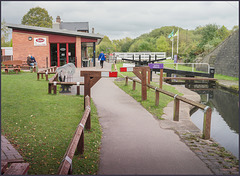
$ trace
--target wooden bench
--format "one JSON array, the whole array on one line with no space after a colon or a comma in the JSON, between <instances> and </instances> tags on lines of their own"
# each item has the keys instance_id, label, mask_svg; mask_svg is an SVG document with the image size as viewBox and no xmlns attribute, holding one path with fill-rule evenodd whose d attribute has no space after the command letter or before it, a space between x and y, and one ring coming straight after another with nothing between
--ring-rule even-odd
<instances>
[{"instance_id":1,"label":"wooden bench","mask_svg":"<svg viewBox=\"0 0 240 176\"><path fill-rule=\"evenodd\" d=\"M33 72L36 72L36 67L35 66L31 66L27 64L27 61L22 61L22 64L21 69L24 70L31 70L31 68L33 68Z\"/></svg>"},{"instance_id":2,"label":"wooden bench","mask_svg":"<svg viewBox=\"0 0 240 176\"><path fill-rule=\"evenodd\" d=\"M8 162L1 162L1 176L2 174L5 175L26 175L29 169L29 163L12 163L8 169Z\"/></svg>"},{"instance_id":3,"label":"wooden bench","mask_svg":"<svg viewBox=\"0 0 240 176\"><path fill-rule=\"evenodd\" d=\"M17 73L21 71L22 61L20 60L15 60L13 61L3 61L2 64L3 65L5 66L0 66L2 67L0 68L5 70L5 73L8 73L10 69L11 70L15 70L13 71Z\"/></svg>"}]
</instances>

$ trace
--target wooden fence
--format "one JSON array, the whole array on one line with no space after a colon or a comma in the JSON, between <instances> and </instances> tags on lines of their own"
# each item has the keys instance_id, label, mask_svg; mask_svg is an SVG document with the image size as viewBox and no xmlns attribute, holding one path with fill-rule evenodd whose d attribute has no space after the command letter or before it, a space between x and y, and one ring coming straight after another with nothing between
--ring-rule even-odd
<instances>
[{"instance_id":1,"label":"wooden fence","mask_svg":"<svg viewBox=\"0 0 240 176\"><path fill-rule=\"evenodd\" d=\"M65 154L58 170L58 175L65 175L72 174L72 160L74 156L75 152L77 154L83 154L84 150L84 126L85 128L85 129L90 130L91 128L91 117L90 115L91 111L90 102L90 98L91 97L87 96L85 98L85 110L81 120L69 145Z\"/></svg>"},{"instance_id":2,"label":"wooden fence","mask_svg":"<svg viewBox=\"0 0 240 176\"><path fill-rule=\"evenodd\" d=\"M158 106L159 104L159 92L174 98L174 103L173 116L173 120L175 121L179 121L179 119L180 101L184 102L199 108L204 110L204 115L203 132L203 136L201 136L205 139L210 139L211 120L212 109L208 106L202 104L188 99L178 95L164 90L149 84L146 84L146 86L154 90L155 90L155 105ZM136 86L136 82L140 84L142 84L141 81L127 76L125 78L125 84L128 85L128 79L131 79L133 82L133 90L135 90Z\"/></svg>"}]
</instances>

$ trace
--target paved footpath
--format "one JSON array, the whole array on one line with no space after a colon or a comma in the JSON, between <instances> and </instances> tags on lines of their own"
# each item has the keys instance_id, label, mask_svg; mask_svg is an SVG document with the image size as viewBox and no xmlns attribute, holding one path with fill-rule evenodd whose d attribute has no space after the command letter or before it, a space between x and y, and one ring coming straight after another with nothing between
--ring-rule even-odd
<instances>
[{"instance_id":1,"label":"paved footpath","mask_svg":"<svg viewBox=\"0 0 240 176\"><path fill-rule=\"evenodd\" d=\"M113 79L109 78L102 78L92 87L92 97L97 109L103 132L102 143L100 153L100 166L98 174L105 175L109 174L113 175L120 174L134 175L139 174L145 174L149 175L158 174L189 174L193 175L200 174L205 174L209 175L213 173L208 168L180 139L178 135L171 130L163 129L159 126L159 121L154 118L151 114L130 96L124 92L113 83ZM110 66L105 62L105 66L110 70Z\"/></svg>"}]
</instances>

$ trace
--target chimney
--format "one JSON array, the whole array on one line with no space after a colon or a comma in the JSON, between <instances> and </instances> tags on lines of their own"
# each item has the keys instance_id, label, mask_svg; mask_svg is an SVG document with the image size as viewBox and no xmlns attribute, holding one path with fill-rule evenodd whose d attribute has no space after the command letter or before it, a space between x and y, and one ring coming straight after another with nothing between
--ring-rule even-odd
<instances>
[{"instance_id":1,"label":"chimney","mask_svg":"<svg viewBox=\"0 0 240 176\"><path fill-rule=\"evenodd\" d=\"M56 22L61 23L61 20L59 15L58 17L57 15Z\"/></svg>"},{"instance_id":2,"label":"chimney","mask_svg":"<svg viewBox=\"0 0 240 176\"><path fill-rule=\"evenodd\" d=\"M92 33L94 33L94 28L92 28Z\"/></svg>"}]
</instances>

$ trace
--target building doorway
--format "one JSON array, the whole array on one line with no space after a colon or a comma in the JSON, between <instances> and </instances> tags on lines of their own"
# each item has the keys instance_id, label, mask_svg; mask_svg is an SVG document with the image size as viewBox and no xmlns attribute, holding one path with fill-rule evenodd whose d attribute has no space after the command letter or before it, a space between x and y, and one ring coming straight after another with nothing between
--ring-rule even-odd
<instances>
[{"instance_id":1,"label":"building doorway","mask_svg":"<svg viewBox=\"0 0 240 176\"><path fill-rule=\"evenodd\" d=\"M51 43L50 46L50 65L53 66L57 66L59 67L64 65L68 63L73 63L76 67L76 52L75 43Z\"/></svg>"}]
</instances>

